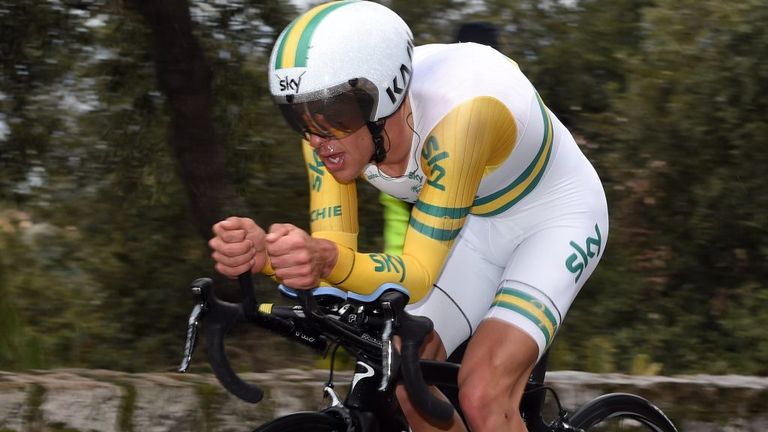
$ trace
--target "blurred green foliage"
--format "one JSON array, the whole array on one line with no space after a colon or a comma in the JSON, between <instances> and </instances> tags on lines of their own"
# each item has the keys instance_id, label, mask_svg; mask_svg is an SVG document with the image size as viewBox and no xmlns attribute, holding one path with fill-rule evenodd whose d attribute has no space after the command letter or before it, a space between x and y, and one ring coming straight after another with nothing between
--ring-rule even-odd
<instances>
[{"instance_id":1,"label":"blurred green foliage","mask_svg":"<svg viewBox=\"0 0 768 432\"><path fill-rule=\"evenodd\" d=\"M603 261L574 304L553 349L552 367L645 374L690 372L768 374L768 288L768 183L766 141L768 134L768 5L762 0L726 3L709 0L592 0L542 2L529 0L470 2L443 0L404 2L388 2L412 24L418 44L452 40L460 22L487 21L499 27L500 49L520 64L552 110L566 122L601 175L609 197L612 230ZM168 145L169 117L164 94L158 89L149 27L128 1L104 0L33 2L0 0L0 369L78 366L133 370L171 369L179 360L190 302L186 284L196 277L214 274L204 240L196 230L176 157ZM272 106L266 85L265 63L276 32L295 15L296 9L286 1L235 0L226 2L195 1L187 5L212 74L216 144L225 152L229 181L243 203L233 203L228 211L245 213L265 225L277 220L307 226L306 179L297 142ZM246 333L235 350L251 369L284 366L291 361L312 365L315 357L266 333ZM381 248L376 192L361 184L361 212L363 249ZM260 294L275 297L269 281L259 280Z\"/></svg>"}]
</instances>

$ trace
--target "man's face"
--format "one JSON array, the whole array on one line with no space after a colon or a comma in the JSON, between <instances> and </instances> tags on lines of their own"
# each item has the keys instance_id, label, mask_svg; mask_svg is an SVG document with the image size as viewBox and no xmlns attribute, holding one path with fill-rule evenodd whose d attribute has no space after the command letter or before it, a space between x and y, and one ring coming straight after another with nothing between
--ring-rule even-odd
<instances>
[{"instance_id":1,"label":"man's face","mask_svg":"<svg viewBox=\"0 0 768 432\"><path fill-rule=\"evenodd\" d=\"M361 174L373 155L373 143L369 128L363 127L341 139L321 137L316 135L309 135L309 142L327 169L339 183L348 183L353 181Z\"/></svg>"}]
</instances>

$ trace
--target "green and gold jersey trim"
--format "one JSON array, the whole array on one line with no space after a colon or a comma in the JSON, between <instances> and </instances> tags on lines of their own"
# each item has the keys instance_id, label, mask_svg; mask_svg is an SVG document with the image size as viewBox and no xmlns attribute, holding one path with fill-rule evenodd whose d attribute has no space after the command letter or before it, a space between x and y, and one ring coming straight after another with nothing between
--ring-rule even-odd
<instances>
[{"instance_id":1,"label":"green and gold jersey trim","mask_svg":"<svg viewBox=\"0 0 768 432\"><path fill-rule=\"evenodd\" d=\"M548 347L556 332L558 325L557 319L550 309L537 299L529 294L516 289L503 287L496 295L493 305L495 307L501 307L518 313L524 316L535 324L543 333L546 345Z\"/></svg>"},{"instance_id":2,"label":"green and gold jersey trim","mask_svg":"<svg viewBox=\"0 0 768 432\"><path fill-rule=\"evenodd\" d=\"M440 241L452 241L457 237L461 230L461 228L455 229L442 229L433 227L412 218L409 225L417 231L432 239Z\"/></svg>"},{"instance_id":3,"label":"green and gold jersey trim","mask_svg":"<svg viewBox=\"0 0 768 432\"><path fill-rule=\"evenodd\" d=\"M528 166L512 183L500 190L487 196L479 198L474 201L471 213L478 216L493 216L504 212L528 195L536 186L543 175L551 156L553 144L553 125L547 109L537 92L536 95L544 123L544 135L539 149L535 157Z\"/></svg>"},{"instance_id":4,"label":"green and gold jersey trim","mask_svg":"<svg viewBox=\"0 0 768 432\"><path fill-rule=\"evenodd\" d=\"M280 69L298 67L306 67L308 53L313 34L323 19L336 9L355 2L357 0L346 0L326 3L315 7L297 18L286 28L285 33L280 42L275 60L275 69Z\"/></svg>"},{"instance_id":5,"label":"green and gold jersey trim","mask_svg":"<svg viewBox=\"0 0 768 432\"><path fill-rule=\"evenodd\" d=\"M443 207L429 204L422 201L417 201L412 212L409 225L419 232L434 240L443 241L452 241L457 237L463 225L464 218L469 214L470 208L466 207L457 208ZM448 229L436 228L435 226L444 226L448 225Z\"/></svg>"}]
</instances>

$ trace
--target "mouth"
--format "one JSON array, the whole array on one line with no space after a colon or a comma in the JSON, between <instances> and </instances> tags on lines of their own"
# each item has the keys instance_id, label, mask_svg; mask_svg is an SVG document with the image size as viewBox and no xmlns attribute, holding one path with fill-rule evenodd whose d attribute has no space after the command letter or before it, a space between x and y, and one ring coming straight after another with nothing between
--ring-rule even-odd
<instances>
[{"instance_id":1,"label":"mouth","mask_svg":"<svg viewBox=\"0 0 768 432\"><path fill-rule=\"evenodd\" d=\"M317 149L316 152L323 162L326 167L329 171L335 171L341 169L344 161L344 151L339 151L333 142L331 142Z\"/></svg>"},{"instance_id":2,"label":"mouth","mask_svg":"<svg viewBox=\"0 0 768 432\"><path fill-rule=\"evenodd\" d=\"M326 168L331 172L340 170L343 166L344 158L344 152L340 153L336 153L325 155L320 155L322 161Z\"/></svg>"}]
</instances>

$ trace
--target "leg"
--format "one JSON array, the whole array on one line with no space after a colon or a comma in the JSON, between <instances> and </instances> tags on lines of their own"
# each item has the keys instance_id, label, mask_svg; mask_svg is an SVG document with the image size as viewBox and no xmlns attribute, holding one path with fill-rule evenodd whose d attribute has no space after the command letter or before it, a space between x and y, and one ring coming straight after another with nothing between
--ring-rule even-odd
<instances>
[{"instance_id":1,"label":"leg","mask_svg":"<svg viewBox=\"0 0 768 432\"><path fill-rule=\"evenodd\" d=\"M526 428L520 415L519 406L527 381L538 357L539 349L535 341L525 332L513 325L496 319L487 319L481 323L469 344L459 374L459 396L461 405L470 428L474 432L497 431L525 432Z\"/></svg>"},{"instance_id":2,"label":"leg","mask_svg":"<svg viewBox=\"0 0 768 432\"><path fill-rule=\"evenodd\" d=\"M539 357L551 343L573 299L593 268L587 270L580 281L567 266L570 243L561 239L586 236L581 231L559 227L555 229L544 230L529 236L513 251L491 307L470 341L459 375L459 399L469 427L474 432L499 431L527 432L519 411L521 399L528 379ZM592 259L592 265L596 264L599 259Z\"/></svg>"}]
</instances>

